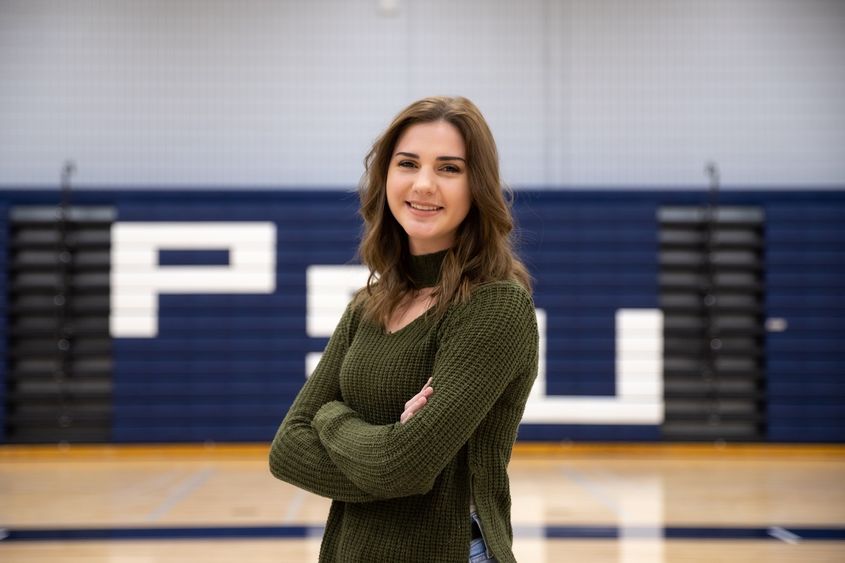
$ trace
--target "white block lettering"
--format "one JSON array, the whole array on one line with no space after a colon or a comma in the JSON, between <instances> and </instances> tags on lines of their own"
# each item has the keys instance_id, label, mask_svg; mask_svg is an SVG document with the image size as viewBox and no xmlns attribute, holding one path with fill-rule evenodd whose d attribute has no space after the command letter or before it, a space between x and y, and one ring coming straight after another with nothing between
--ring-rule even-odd
<instances>
[{"instance_id":1,"label":"white block lettering","mask_svg":"<svg viewBox=\"0 0 845 563\"><path fill-rule=\"evenodd\" d=\"M662 424L664 414L663 393L663 314L659 309L619 309L616 314L616 396L551 396L546 393L547 370L547 323L545 310L536 309L539 334L539 357L538 374L528 400L522 423L651 425ZM368 272L365 266L315 266L307 268L307 332L310 337L330 337L354 292L366 283ZM306 378L310 375L319 362L321 353L309 353L306 357Z\"/></svg>"},{"instance_id":2,"label":"white block lettering","mask_svg":"<svg viewBox=\"0 0 845 563\"><path fill-rule=\"evenodd\" d=\"M272 293L276 287L276 228L273 222L131 222L112 225L111 270L111 303L110 332L113 337L136 338L154 338L158 332L158 295L163 294L211 294ZM160 250L229 250L229 264L224 266L189 265L185 266L159 266L159 254Z\"/></svg>"},{"instance_id":3,"label":"white block lettering","mask_svg":"<svg viewBox=\"0 0 845 563\"><path fill-rule=\"evenodd\" d=\"M330 337L355 292L366 285L369 273L368 267L360 265L312 265L307 268L306 276L307 282L307 307L306 330L309 337ZM322 353L308 353L306 357L306 378L313 372L320 360Z\"/></svg>"},{"instance_id":4,"label":"white block lettering","mask_svg":"<svg viewBox=\"0 0 845 563\"><path fill-rule=\"evenodd\" d=\"M528 400L522 422L527 423L572 424L628 424L633 425L662 424L664 414L662 377L663 315L659 309L619 309L616 314L616 396L550 396L546 394L546 312L538 308L537 314L540 337L540 359L537 379Z\"/></svg>"}]
</instances>

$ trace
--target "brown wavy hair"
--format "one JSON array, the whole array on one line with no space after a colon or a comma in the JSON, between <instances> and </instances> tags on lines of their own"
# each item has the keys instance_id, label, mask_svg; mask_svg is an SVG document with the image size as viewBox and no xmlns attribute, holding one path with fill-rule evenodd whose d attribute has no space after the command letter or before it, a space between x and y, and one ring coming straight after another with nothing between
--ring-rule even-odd
<instances>
[{"instance_id":1,"label":"brown wavy hair","mask_svg":"<svg viewBox=\"0 0 845 563\"><path fill-rule=\"evenodd\" d=\"M492 133L478 108L465 97L430 97L416 101L400 112L374 143L364 160L365 170L359 188L360 212L365 223L358 253L361 260L370 270L367 286L357 294L367 318L385 327L391 314L407 295L417 289L408 269L410 252L407 234L389 210L386 193L386 179L395 146L402 133L413 124L445 121L457 127L465 143L468 180L471 202L469 213L459 227L453 245L447 252L442 264L440 280L432 294L435 304L431 311L437 316L442 315L452 303L465 301L476 286L491 281L514 280L531 292L531 276L513 250L512 235L514 224L511 212L512 193L500 180L498 152Z\"/></svg>"}]
</instances>

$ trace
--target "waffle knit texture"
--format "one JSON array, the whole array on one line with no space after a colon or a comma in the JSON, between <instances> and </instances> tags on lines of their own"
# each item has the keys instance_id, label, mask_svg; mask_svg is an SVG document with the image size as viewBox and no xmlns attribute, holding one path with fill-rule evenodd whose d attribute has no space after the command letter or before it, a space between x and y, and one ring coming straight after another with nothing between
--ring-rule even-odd
<instances>
[{"instance_id":1,"label":"waffle knit texture","mask_svg":"<svg viewBox=\"0 0 845 563\"><path fill-rule=\"evenodd\" d=\"M270 450L270 469L275 477L319 495L333 499L321 545L320 562L366 563L467 562L471 537L470 504L473 495L489 551L501 562L515 562L512 550L511 504L507 466L530 389L537 372L538 336L534 306L529 292L513 281L498 281L479 286L465 303L454 305L439 320L424 314L393 334L364 319L358 307L348 306L333 334L318 365L297 396L277 432ZM444 253L411 258L413 278L423 285L434 285ZM406 401L419 392L431 375L434 392L426 405L404 424L398 422Z\"/></svg>"}]
</instances>

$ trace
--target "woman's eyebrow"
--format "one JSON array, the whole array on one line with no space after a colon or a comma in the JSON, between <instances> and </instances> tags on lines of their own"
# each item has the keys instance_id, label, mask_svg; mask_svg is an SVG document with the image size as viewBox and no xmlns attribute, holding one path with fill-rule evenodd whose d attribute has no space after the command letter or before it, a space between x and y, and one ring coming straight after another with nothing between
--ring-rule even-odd
<instances>
[{"instance_id":1,"label":"woman's eyebrow","mask_svg":"<svg viewBox=\"0 0 845 563\"><path fill-rule=\"evenodd\" d=\"M440 156L436 157L436 161L453 160L459 160L465 162L467 161L464 158L455 156ZM404 152L398 152L393 156L398 156L400 155L409 157L419 159L419 155L414 153Z\"/></svg>"}]
</instances>

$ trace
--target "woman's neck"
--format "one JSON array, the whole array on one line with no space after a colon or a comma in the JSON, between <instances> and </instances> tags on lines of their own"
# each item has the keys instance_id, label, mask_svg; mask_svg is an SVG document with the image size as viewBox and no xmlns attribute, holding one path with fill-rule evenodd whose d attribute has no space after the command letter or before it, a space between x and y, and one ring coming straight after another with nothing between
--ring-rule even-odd
<instances>
[{"instance_id":1,"label":"woman's neck","mask_svg":"<svg viewBox=\"0 0 845 563\"><path fill-rule=\"evenodd\" d=\"M408 269L416 288L434 287L439 282L442 263L449 249L435 252L435 253L419 255L410 255Z\"/></svg>"}]
</instances>

